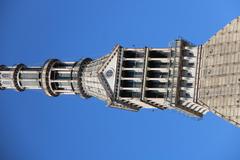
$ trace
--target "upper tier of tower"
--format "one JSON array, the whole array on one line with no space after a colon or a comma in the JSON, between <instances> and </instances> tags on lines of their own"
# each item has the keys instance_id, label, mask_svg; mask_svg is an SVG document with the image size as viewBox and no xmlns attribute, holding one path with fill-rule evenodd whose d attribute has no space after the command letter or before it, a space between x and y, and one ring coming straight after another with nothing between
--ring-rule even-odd
<instances>
[{"instance_id":1,"label":"upper tier of tower","mask_svg":"<svg viewBox=\"0 0 240 160\"><path fill-rule=\"evenodd\" d=\"M79 94L83 97L89 97L83 89L81 81L81 75L85 65L91 61L91 59L85 59L78 62L62 62L56 59L48 59L42 67L39 66L35 67L28 67L23 64L19 64L15 66L11 67L4 66L0 66L0 89L14 89L18 91L23 91L26 89L43 89L45 93L49 96L57 96L61 94Z\"/></svg>"}]
</instances>

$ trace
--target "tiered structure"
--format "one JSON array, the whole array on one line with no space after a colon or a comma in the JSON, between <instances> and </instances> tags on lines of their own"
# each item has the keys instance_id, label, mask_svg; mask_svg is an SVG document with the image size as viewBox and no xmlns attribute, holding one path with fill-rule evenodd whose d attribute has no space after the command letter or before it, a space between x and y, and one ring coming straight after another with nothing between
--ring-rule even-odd
<instances>
[{"instance_id":1,"label":"tiered structure","mask_svg":"<svg viewBox=\"0 0 240 160\"><path fill-rule=\"evenodd\" d=\"M221 117L238 126L240 125L240 101L239 97L240 91L240 72L240 18L237 18L220 31L204 45L194 46L185 40L179 39L173 42L169 48L125 48L119 45L115 46L111 53L101 58L94 60L89 58L83 59L77 62L62 62L56 59L50 59L41 67L28 67L23 64L20 64L13 67L0 66L0 89L15 89L22 92L26 89L43 89L47 95L55 97L62 94L76 94L84 98L96 97L101 100L106 101L110 107L134 111L144 108L159 109L163 110L168 109L175 109L194 117L201 117L209 111L211 111Z\"/></svg>"}]
</instances>

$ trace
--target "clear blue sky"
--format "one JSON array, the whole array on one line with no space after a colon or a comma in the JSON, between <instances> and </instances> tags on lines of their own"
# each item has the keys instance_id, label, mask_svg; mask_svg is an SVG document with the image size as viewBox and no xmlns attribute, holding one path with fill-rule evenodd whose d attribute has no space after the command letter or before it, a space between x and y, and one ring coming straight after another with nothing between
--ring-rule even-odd
<instances>
[{"instance_id":1,"label":"clear blue sky","mask_svg":"<svg viewBox=\"0 0 240 160\"><path fill-rule=\"evenodd\" d=\"M84 100L77 96L61 96L57 98L48 97L41 91L27 91L20 93L13 91L0 91L0 160L7 160L134 160L173 160L177 159L188 160L240 160L240 129L233 126L210 113L203 120L197 121L174 111L155 111L143 110L137 113L111 109L102 102L93 98L88 100ZM30 65L42 65L47 58L55 58L68 61L76 61L83 57L90 57L97 58L109 52L115 44L119 43L126 47L146 47L166 47L171 40L181 36L197 44L203 43L222 27L240 14L240 0L203 0L199 1L187 0L154 0L123 0L119 1L109 0L11 0L0 0L0 64L13 65L20 62Z\"/></svg>"}]
</instances>

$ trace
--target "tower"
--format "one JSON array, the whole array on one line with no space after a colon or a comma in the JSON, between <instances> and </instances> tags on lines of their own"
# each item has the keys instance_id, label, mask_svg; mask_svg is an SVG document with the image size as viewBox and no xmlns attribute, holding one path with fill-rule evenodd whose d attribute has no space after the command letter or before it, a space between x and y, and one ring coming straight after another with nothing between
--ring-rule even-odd
<instances>
[{"instance_id":1,"label":"tower","mask_svg":"<svg viewBox=\"0 0 240 160\"><path fill-rule=\"evenodd\" d=\"M187 41L182 39L178 39L171 43L170 48L125 48L119 45L115 46L110 54L94 60L90 58L86 58L76 62L62 62L57 59L50 59L45 62L43 66L31 67L21 64L12 67L0 65L0 89L14 89L20 92L26 89L41 89L49 96L56 97L63 94L78 95L86 99L91 97L95 97L106 102L110 107L133 111L138 111L143 108L150 109L158 109L162 110L169 109L174 109L193 117L201 117L209 111L210 111L232 123L237 126L240 126L240 72L240 18L238 17L222 29L207 42L205 44L196 46Z\"/></svg>"}]
</instances>

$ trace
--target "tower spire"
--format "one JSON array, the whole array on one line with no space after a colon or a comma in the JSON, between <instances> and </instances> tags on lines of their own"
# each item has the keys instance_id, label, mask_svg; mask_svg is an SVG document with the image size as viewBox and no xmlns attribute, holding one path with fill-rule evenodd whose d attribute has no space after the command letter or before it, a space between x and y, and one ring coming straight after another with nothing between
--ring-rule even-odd
<instances>
[{"instance_id":1,"label":"tower spire","mask_svg":"<svg viewBox=\"0 0 240 160\"><path fill-rule=\"evenodd\" d=\"M13 67L1 66L0 73L0 83L2 89L14 89L18 91L23 91L26 89L42 89L46 95L54 97L64 94L79 95L83 98L95 97L106 102L112 107L136 111L142 108L170 109L175 108L189 115L196 117L201 117L209 110L205 107L193 103L194 94L193 90L195 78L195 72L196 68L195 63L198 50L186 41L180 39L175 41L175 44L170 48L124 48L119 45L115 46L111 53L98 59L94 60L86 58L76 62L62 62L57 59L50 59L46 61L42 67L28 67L23 64L19 64ZM186 107L185 104L187 104L195 107Z\"/></svg>"},{"instance_id":2,"label":"tower spire","mask_svg":"<svg viewBox=\"0 0 240 160\"><path fill-rule=\"evenodd\" d=\"M76 62L62 62L56 59L50 59L45 62L43 66L32 67L28 67L22 63L12 67L8 67L3 65L0 66L0 86L2 90L7 89L14 89L20 92L26 89L42 89L49 96L57 97L61 94L78 94L85 98L89 97L84 90L82 84L82 74L83 70L90 61L91 63L91 59L87 58Z\"/></svg>"},{"instance_id":3,"label":"tower spire","mask_svg":"<svg viewBox=\"0 0 240 160\"><path fill-rule=\"evenodd\" d=\"M195 46L186 40L180 39L175 40L169 48L125 48L119 45L115 46L110 54L94 60L89 58L86 58L76 62L62 62L57 59L50 59L45 62L43 66L31 67L21 64L12 67L0 65L0 89L14 89L21 92L27 89L42 89L46 95L54 97L64 94L79 95L83 98L95 97L106 102L110 107L134 111L138 111L142 108L155 109L174 109L194 117L201 117L209 111L240 127L240 110L239 105L240 101L239 97L240 67L240 18L237 18L221 30L208 41L202 45Z\"/></svg>"}]
</instances>

